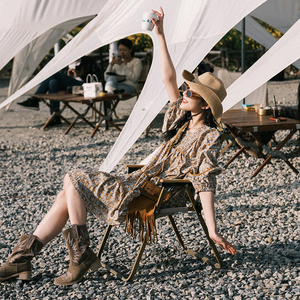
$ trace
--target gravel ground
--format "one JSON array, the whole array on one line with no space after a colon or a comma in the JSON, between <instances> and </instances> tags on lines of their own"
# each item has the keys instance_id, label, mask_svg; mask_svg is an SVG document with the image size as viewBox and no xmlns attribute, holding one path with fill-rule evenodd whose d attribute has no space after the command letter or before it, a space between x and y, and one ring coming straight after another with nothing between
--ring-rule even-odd
<instances>
[{"instance_id":1,"label":"gravel ground","mask_svg":"<svg viewBox=\"0 0 300 300\"><path fill-rule=\"evenodd\" d=\"M235 257L221 251L225 266L219 271L186 254L179 246L166 219L162 219L157 223L159 239L158 243L147 247L134 281L129 284L115 278L103 269L87 274L81 282L70 287L53 286L54 279L66 271L68 266L68 257L65 243L61 234L42 249L42 253L33 260L33 281L25 282L15 279L0 283L0 299L185 299L300 299L300 232L299 177L293 173L284 162L275 159L254 178L250 177L258 165L258 160L244 153L218 176L218 185L216 195L216 211L218 228L239 250ZM44 131L40 129L48 116L48 109L42 103L40 112L27 111L13 104L10 111L0 110L0 117L0 264L5 262L20 235L24 233L31 233L53 203L55 196L62 187L62 181L65 173L72 168L98 168L119 134L113 129L105 131L102 127L94 138L90 138L91 129L81 122L65 136L66 124ZM125 173L124 164L138 162L153 151L159 143L162 113L155 121L148 137L143 134L112 172L118 174ZM138 244L129 236L124 235L124 227L114 229L115 234L108 246L108 251L102 259L119 267L121 261L125 266L130 266L133 255L130 246L136 249ZM206 241L193 215L184 218L179 215L176 219L186 240L190 242L193 249L203 249L209 253ZM88 216L88 223L92 247L96 251L106 226L98 222L93 216ZM284 148L296 168L300 170L300 158L295 152L300 147L298 132ZM272 83L269 91L278 91L290 99L296 95L297 89L289 84L279 86ZM135 102L128 101L120 106L118 113L120 118L117 122L122 126ZM221 166L231 157L236 149L231 147L219 159ZM0 102L5 99L7 88L7 80L1 79ZM281 140L286 132L276 134L276 140ZM21 100L26 99L26 94Z\"/></svg>"}]
</instances>

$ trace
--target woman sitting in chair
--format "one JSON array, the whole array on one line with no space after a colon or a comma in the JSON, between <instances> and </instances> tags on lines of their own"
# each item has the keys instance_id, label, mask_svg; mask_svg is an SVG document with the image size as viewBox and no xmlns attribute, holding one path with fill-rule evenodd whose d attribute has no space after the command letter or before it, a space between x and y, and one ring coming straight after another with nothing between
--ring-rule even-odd
<instances>
[{"instance_id":1,"label":"woman sitting in chair","mask_svg":"<svg viewBox=\"0 0 300 300\"><path fill-rule=\"evenodd\" d=\"M81 280L85 273L89 270L97 270L100 266L99 259L89 247L90 241L86 225L87 217L87 211L92 213L102 221L116 226L125 221L128 205L141 194L143 186L147 180L158 186L161 178L178 179L188 179L192 183L196 197L200 198L210 237L218 245L232 254L236 252L235 248L219 234L216 228L214 208L214 194L216 183L215 177L221 170L217 165L217 159L220 148L220 136L216 127L222 115L222 106L221 101L226 97L226 92L221 81L208 72L196 78L187 71L182 72L186 86L182 98L177 87L175 70L168 51L163 30L164 13L161 8L160 13L155 11L158 17L157 21L153 20L159 41L162 73L163 80L170 100L169 108L165 115L164 128L165 140L150 161L142 169L124 176L113 176L105 172L76 170L69 172L65 177L63 190L58 195L52 207L38 226L33 234L21 236L12 253L5 264L0 269L0 280L3 281L15 276L29 280L31 276L31 259L38 254L42 247L58 235L69 219L71 224L70 228L65 230L63 235L66 240L70 258L69 270L63 275L57 278L54 283L58 285L71 285ZM178 192L165 202L164 206L176 206L184 204L186 200Z\"/></svg>"}]
</instances>

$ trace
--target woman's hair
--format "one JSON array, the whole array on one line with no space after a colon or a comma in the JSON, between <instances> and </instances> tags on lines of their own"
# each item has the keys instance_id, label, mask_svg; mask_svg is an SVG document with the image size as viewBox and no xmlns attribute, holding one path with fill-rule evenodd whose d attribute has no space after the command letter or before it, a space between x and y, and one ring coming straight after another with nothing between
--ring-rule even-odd
<instances>
[{"instance_id":1,"label":"woman's hair","mask_svg":"<svg viewBox=\"0 0 300 300\"><path fill-rule=\"evenodd\" d=\"M122 45L128 48L129 49L131 49L131 52L130 53L132 57L134 56L134 52L133 45L132 41L126 38L119 40L118 43L118 48L120 44L121 45Z\"/></svg>"},{"instance_id":2,"label":"woman's hair","mask_svg":"<svg viewBox=\"0 0 300 300\"><path fill-rule=\"evenodd\" d=\"M177 134L178 130L187 122L192 119L192 116L190 111L186 111L186 112L181 118L176 121L173 128L168 130L163 133L164 140L167 141L168 141ZM206 125L213 128L217 128L218 125L214 117L210 108L208 109L203 111L204 116ZM202 101L204 102L203 98Z\"/></svg>"}]
</instances>

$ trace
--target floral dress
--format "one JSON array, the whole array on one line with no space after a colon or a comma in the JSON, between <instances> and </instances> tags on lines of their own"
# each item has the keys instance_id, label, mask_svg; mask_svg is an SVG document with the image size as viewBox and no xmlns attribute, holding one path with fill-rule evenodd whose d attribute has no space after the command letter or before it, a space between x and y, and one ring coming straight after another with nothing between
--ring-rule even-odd
<instances>
[{"instance_id":1,"label":"floral dress","mask_svg":"<svg viewBox=\"0 0 300 300\"><path fill-rule=\"evenodd\" d=\"M208 191L215 191L216 183L215 176L221 172L221 168L217 166L217 160L220 149L220 136L218 130L205 125L191 132L184 130L185 124L179 132L169 141L163 142L149 162L141 169L124 176L115 176L105 172L88 170L75 170L68 173L75 188L83 200L86 207L87 211L92 213L101 220L112 225L117 225L125 221L126 217L126 209L128 205L132 200L140 195L140 189L146 179L159 186L159 178L178 179L187 179L191 181L195 192ZM173 127L176 120L184 115L185 111L180 109L181 97L175 102L170 104L164 120L163 131ZM167 202L162 204L166 207L183 206L187 199L182 190L173 195Z\"/></svg>"}]
</instances>

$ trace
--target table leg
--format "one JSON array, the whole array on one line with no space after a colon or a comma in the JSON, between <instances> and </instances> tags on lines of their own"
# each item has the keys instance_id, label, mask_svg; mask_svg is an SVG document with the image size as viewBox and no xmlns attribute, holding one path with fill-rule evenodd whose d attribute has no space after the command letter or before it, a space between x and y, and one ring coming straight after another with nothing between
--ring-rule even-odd
<instances>
[{"instance_id":1,"label":"table leg","mask_svg":"<svg viewBox=\"0 0 300 300\"><path fill-rule=\"evenodd\" d=\"M77 111L71 106L67 103L64 104L70 109L77 115L70 125L65 133L65 134L69 134L68 133L74 125L78 119L79 118L83 120L89 125L94 128L95 128L95 126L85 118L85 116L88 112L90 108L89 104L88 106L87 104L87 108L83 114L81 114Z\"/></svg>"},{"instance_id":2,"label":"table leg","mask_svg":"<svg viewBox=\"0 0 300 300\"><path fill-rule=\"evenodd\" d=\"M108 123L115 127L117 130L121 131L121 128L114 123L114 122L109 119L111 114L105 116L91 104L87 104L91 109L97 113L100 117L99 121L94 128L94 130L91 136L92 137L94 136L98 129L100 125L104 120Z\"/></svg>"},{"instance_id":3,"label":"table leg","mask_svg":"<svg viewBox=\"0 0 300 300\"><path fill-rule=\"evenodd\" d=\"M290 131L290 132L282 142L278 145L274 151L271 152L275 153L275 151L279 151L286 143L286 142L290 140L297 130L295 129L294 129ZM271 153L257 169L252 175L252 177L255 177L272 158L272 154ZM286 159L281 158L283 159L282 160L297 174L300 172ZM253 137L263 146L267 146L263 144L261 140L258 138L257 134L253 134ZM279 157L280 159L280 156Z\"/></svg>"},{"instance_id":4,"label":"table leg","mask_svg":"<svg viewBox=\"0 0 300 300\"><path fill-rule=\"evenodd\" d=\"M62 109L58 111L55 111L47 101L43 99L39 99L41 100L51 109L54 111L51 116L46 122L43 126L42 129L44 130L48 125L51 120L56 116L60 116L60 118L68 124L70 124L70 122L61 115L65 108L66 108L66 104L64 104Z\"/></svg>"},{"instance_id":5,"label":"table leg","mask_svg":"<svg viewBox=\"0 0 300 300\"><path fill-rule=\"evenodd\" d=\"M244 146L240 148L234 155L235 156L233 156L229 159L225 165L225 167L229 167L227 166L232 162L244 151L245 147Z\"/></svg>"},{"instance_id":6,"label":"table leg","mask_svg":"<svg viewBox=\"0 0 300 300\"><path fill-rule=\"evenodd\" d=\"M220 155L224 153L227 149L233 145L233 142L231 141L229 141L227 145L220 151Z\"/></svg>"}]
</instances>

